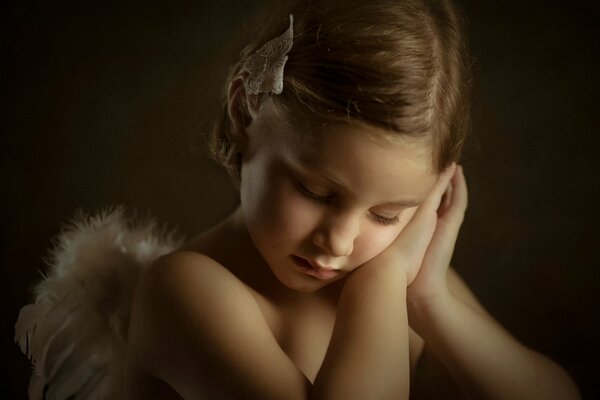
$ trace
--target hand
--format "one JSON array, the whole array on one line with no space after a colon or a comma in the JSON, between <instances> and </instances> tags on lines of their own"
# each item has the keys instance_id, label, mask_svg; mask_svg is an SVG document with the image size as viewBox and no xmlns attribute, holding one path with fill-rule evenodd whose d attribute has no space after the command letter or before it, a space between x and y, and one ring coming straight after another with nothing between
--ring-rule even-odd
<instances>
[{"instance_id":1,"label":"hand","mask_svg":"<svg viewBox=\"0 0 600 400\"><path fill-rule=\"evenodd\" d=\"M434 298L448 293L446 275L452 256L459 231L463 221L468 201L468 193L462 166L458 166L444 194L443 200L437 212L438 216L435 231L427 249L417 275L407 289L407 299L411 302L417 302L430 301Z\"/></svg>"},{"instance_id":2,"label":"hand","mask_svg":"<svg viewBox=\"0 0 600 400\"><path fill-rule=\"evenodd\" d=\"M410 285L417 275L422 264L426 252L434 234L438 220L438 216L436 212L440 206L443 196L450 184L450 180L455 173L456 165L454 162L448 169L441 174L425 200L419 207L408 223L392 243L384 251L361 267L362 274L371 269L380 270L387 267L394 269L402 268L406 274L407 285Z\"/></svg>"}]
</instances>

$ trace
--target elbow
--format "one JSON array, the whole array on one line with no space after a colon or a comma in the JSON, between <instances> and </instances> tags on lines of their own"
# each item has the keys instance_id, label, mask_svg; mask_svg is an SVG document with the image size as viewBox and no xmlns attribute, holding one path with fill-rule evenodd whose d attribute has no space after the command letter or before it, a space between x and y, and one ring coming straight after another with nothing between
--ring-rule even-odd
<instances>
[{"instance_id":1,"label":"elbow","mask_svg":"<svg viewBox=\"0 0 600 400\"><path fill-rule=\"evenodd\" d=\"M543 372L538 375L537 381L547 388L542 398L546 399L567 400L581 400L581 394L575 382L567 371L564 369L557 363L550 359L538 354L538 355L544 359L546 367L545 367Z\"/></svg>"},{"instance_id":2,"label":"elbow","mask_svg":"<svg viewBox=\"0 0 600 400\"><path fill-rule=\"evenodd\" d=\"M563 371L564 373L563 379L555 385L555 390L551 397L546 397L558 400L581 400L582 398L578 388L575 383L567 373Z\"/></svg>"},{"instance_id":3,"label":"elbow","mask_svg":"<svg viewBox=\"0 0 600 400\"><path fill-rule=\"evenodd\" d=\"M577 386L574 381L568 373L561 368L557 366L561 371L562 378L560 382L560 386L557 390L558 394L555 399L574 400L582 400L581 394Z\"/></svg>"}]
</instances>

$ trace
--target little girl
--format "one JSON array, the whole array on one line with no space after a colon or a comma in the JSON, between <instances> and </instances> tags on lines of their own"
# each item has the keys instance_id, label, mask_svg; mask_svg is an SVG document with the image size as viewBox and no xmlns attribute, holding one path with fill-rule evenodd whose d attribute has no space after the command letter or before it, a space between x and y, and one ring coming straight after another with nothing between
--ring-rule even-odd
<instances>
[{"instance_id":1,"label":"little girl","mask_svg":"<svg viewBox=\"0 0 600 400\"><path fill-rule=\"evenodd\" d=\"M240 206L216 226L172 252L155 260L138 279L128 329L126 388L130 399L399 399L418 398L423 388L435 388L434 398L537 399L575 399L580 397L570 377L555 363L519 343L488 314L449 263L467 205L467 189L462 167L457 164L469 125L469 62L460 14L449 0L388 0L368 1L315 0L296 1L268 22L231 70L221 114L212 131L211 151L230 174L240 193Z\"/></svg>"}]
</instances>

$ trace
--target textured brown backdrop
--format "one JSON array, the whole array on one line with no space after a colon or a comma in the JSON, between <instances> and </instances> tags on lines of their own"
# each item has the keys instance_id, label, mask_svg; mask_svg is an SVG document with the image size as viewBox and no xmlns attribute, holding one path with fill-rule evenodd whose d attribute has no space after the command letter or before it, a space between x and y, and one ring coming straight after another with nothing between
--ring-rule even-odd
<instances>
[{"instance_id":1,"label":"textured brown backdrop","mask_svg":"<svg viewBox=\"0 0 600 400\"><path fill-rule=\"evenodd\" d=\"M249 37L248 22L259 1L214 0L210 1L148 2L91 1L19 2L15 0L1 3L2 85L1 169L2 195L0 359L2 364L2 398L25 399L29 364L11 341L18 308L31 299L29 289L44 267L42 257L64 221L78 208L92 211L108 205L125 204L192 235L218 220L235 205L235 196L224 174L204 157L200 138L230 64ZM576 379L586 398L600 398L597 361L600 357L598 298L599 273L598 238L598 126L599 17L591 1L569 3L554 1L504 2L465 0L476 73L473 132L464 161L470 192L470 206L455 256L454 264L487 308L521 341L559 361Z\"/></svg>"}]
</instances>

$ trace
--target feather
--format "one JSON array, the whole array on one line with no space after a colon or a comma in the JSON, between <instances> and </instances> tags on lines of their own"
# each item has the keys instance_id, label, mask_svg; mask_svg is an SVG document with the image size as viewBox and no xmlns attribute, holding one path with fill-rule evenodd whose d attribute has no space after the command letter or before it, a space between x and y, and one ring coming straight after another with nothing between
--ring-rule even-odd
<instances>
[{"instance_id":1,"label":"feather","mask_svg":"<svg viewBox=\"0 0 600 400\"><path fill-rule=\"evenodd\" d=\"M127 216L123 206L90 215L79 212L54 242L47 262L49 267L42 279L35 287L35 302L21 308L15 327L15 340L23 353L32 361L33 369L28 390L29 400L46 399L124 399L124 380L126 356L127 330L134 289L141 270L157 258L177 248L182 242L175 233L161 230L153 220L135 221Z\"/></svg>"},{"instance_id":2,"label":"feather","mask_svg":"<svg viewBox=\"0 0 600 400\"><path fill-rule=\"evenodd\" d=\"M73 400L89 400L96 399L101 400L104 398L100 396L100 391L96 390L104 377L101 373L92 373L90 379L82 389L74 396ZM115 388L118 385L114 385ZM114 396L118 398L118 395Z\"/></svg>"},{"instance_id":3,"label":"feather","mask_svg":"<svg viewBox=\"0 0 600 400\"><path fill-rule=\"evenodd\" d=\"M30 379L28 389L28 395L30 400L43 400L46 385L45 381L41 375L37 375L35 369Z\"/></svg>"},{"instance_id":4,"label":"feather","mask_svg":"<svg viewBox=\"0 0 600 400\"><path fill-rule=\"evenodd\" d=\"M31 334L35 326L36 322L46 315L49 309L49 304L30 304L25 306L20 310L18 319L15 328L17 342L22 352L29 357L30 353Z\"/></svg>"},{"instance_id":5,"label":"feather","mask_svg":"<svg viewBox=\"0 0 600 400\"><path fill-rule=\"evenodd\" d=\"M30 349L32 361L43 371L46 363L47 351L50 345L59 334L67 327L70 322L70 310L65 306L63 302L57 302L55 308L50 308L46 315L40 318L40 322L35 325L34 329L31 333L32 337Z\"/></svg>"}]
</instances>

